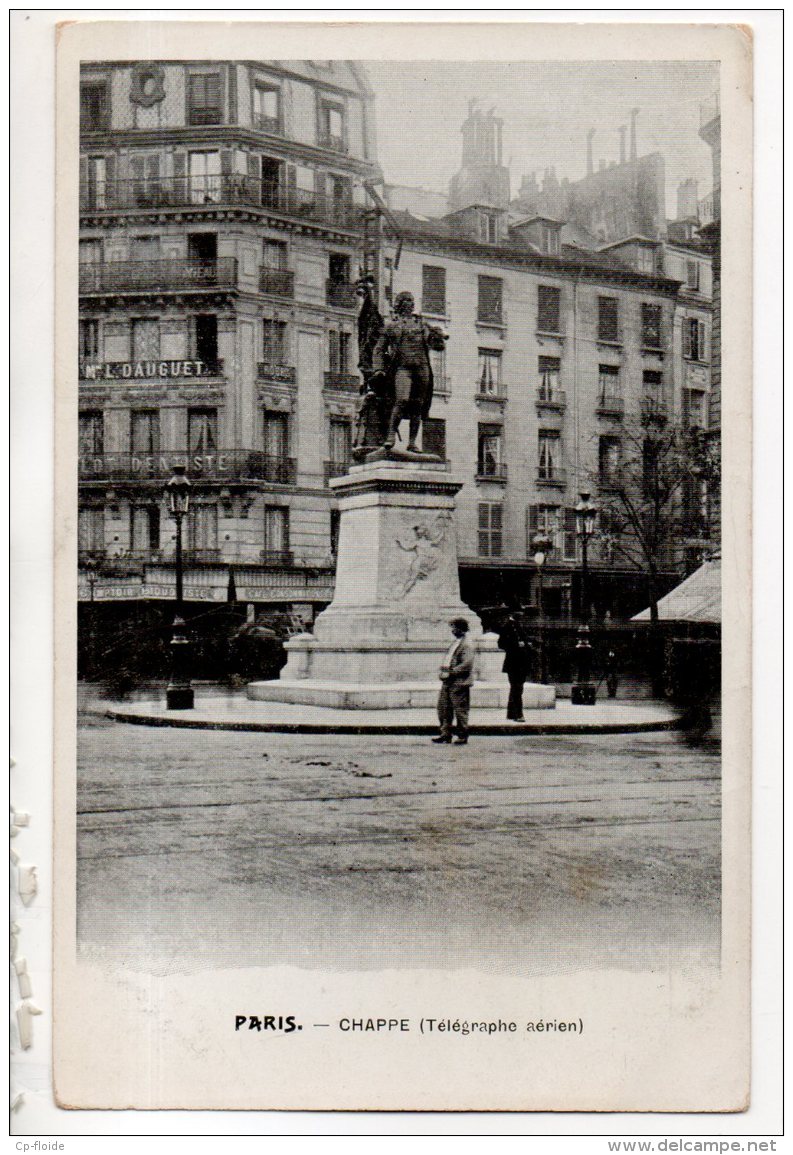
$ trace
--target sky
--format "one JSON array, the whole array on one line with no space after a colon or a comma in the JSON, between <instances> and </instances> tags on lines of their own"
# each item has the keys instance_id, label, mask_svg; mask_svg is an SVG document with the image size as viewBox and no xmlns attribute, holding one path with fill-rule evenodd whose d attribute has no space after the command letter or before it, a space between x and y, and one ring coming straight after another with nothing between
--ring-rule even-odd
<instances>
[{"instance_id":1,"label":"sky","mask_svg":"<svg viewBox=\"0 0 793 1155\"><path fill-rule=\"evenodd\" d=\"M630 123L630 108L640 108L637 124L637 149L639 156L659 150L666 160L667 216L675 217L677 184L691 175L697 180L700 200L712 190L710 149L699 136L699 105L718 89L718 65L710 62L425 62L379 61L365 62L375 96L379 159L387 182L447 192L449 179L461 165L461 128L471 97L485 110L492 107L503 120L503 159L510 169L512 195L517 194L522 174L555 166L558 178L578 179L586 174L586 135L589 128L597 130L593 143L594 164L619 160L619 126Z\"/></svg>"}]
</instances>

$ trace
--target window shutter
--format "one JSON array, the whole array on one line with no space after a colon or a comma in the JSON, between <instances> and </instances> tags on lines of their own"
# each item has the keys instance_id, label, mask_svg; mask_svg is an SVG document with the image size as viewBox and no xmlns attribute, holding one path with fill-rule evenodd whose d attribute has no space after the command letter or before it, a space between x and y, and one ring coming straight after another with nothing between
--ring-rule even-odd
<instances>
[{"instance_id":1,"label":"window shutter","mask_svg":"<svg viewBox=\"0 0 793 1155\"><path fill-rule=\"evenodd\" d=\"M533 547L533 540L539 531L539 524L538 507L535 505L529 505L526 512L527 516L526 530L527 536L527 556L531 555Z\"/></svg>"},{"instance_id":2,"label":"window shutter","mask_svg":"<svg viewBox=\"0 0 793 1155\"><path fill-rule=\"evenodd\" d=\"M221 150L220 157L221 174L224 176L228 176L232 170L233 155L231 150Z\"/></svg>"},{"instance_id":3,"label":"window shutter","mask_svg":"<svg viewBox=\"0 0 793 1155\"><path fill-rule=\"evenodd\" d=\"M186 198L186 178L187 158L186 153L182 152L176 152L173 156L174 190L176 203L184 203Z\"/></svg>"},{"instance_id":4,"label":"window shutter","mask_svg":"<svg viewBox=\"0 0 793 1155\"><path fill-rule=\"evenodd\" d=\"M707 343L706 339L707 335L707 331L705 322L699 322L699 339L700 355L699 359L703 361L707 360Z\"/></svg>"},{"instance_id":5,"label":"window shutter","mask_svg":"<svg viewBox=\"0 0 793 1155\"><path fill-rule=\"evenodd\" d=\"M683 323L683 356L687 358L691 358L692 354L691 327L689 319L684 318Z\"/></svg>"},{"instance_id":6,"label":"window shutter","mask_svg":"<svg viewBox=\"0 0 793 1155\"><path fill-rule=\"evenodd\" d=\"M89 191L88 162L86 157L81 157L79 161L79 177L80 199L80 208L86 208L89 204Z\"/></svg>"},{"instance_id":7,"label":"window shutter","mask_svg":"<svg viewBox=\"0 0 793 1155\"><path fill-rule=\"evenodd\" d=\"M576 513L574 508L565 508L564 513L564 553L565 557L575 559L576 555Z\"/></svg>"},{"instance_id":8,"label":"window shutter","mask_svg":"<svg viewBox=\"0 0 793 1155\"><path fill-rule=\"evenodd\" d=\"M254 153L246 153L247 173L249 178L258 179L261 173L261 161L259 155Z\"/></svg>"},{"instance_id":9,"label":"window shutter","mask_svg":"<svg viewBox=\"0 0 793 1155\"><path fill-rule=\"evenodd\" d=\"M324 211L326 192L326 178L324 172L315 171L315 192L318 205L321 211Z\"/></svg>"}]
</instances>

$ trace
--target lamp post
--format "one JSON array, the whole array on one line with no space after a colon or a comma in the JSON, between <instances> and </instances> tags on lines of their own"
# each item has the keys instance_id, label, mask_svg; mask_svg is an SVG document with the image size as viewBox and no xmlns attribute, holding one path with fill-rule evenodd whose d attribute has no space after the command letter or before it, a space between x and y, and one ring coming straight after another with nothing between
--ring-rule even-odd
<instances>
[{"instance_id":1,"label":"lamp post","mask_svg":"<svg viewBox=\"0 0 793 1155\"><path fill-rule=\"evenodd\" d=\"M544 684L546 680L545 663L544 624L545 626L543 596L543 576L544 566L553 547L551 539L544 535L538 534L532 539L533 559L537 568L538 578L538 619L539 667L539 683Z\"/></svg>"},{"instance_id":2,"label":"lamp post","mask_svg":"<svg viewBox=\"0 0 793 1155\"><path fill-rule=\"evenodd\" d=\"M576 533L581 542L581 553L582 561L580 595L580 624L576 648L577 674L571 690L571 700L573 704L594 705L596 700L596 687L591 678L592 658L592 649L589 637L589 605L587 589L588 571L588 543L594 531L597 508L589 501L589 492L582 492L575 510L576 518Z\"/></svg>"},{"instance_id":3,"label":"lamp post","mask_svg":"<svg viewBox=\"0 0 793 1155\"><path fill-rule=\"evenodd\" d=\"M171 647L171 676L166 695L167 709L191 709L194 705L194 695L188 672L190 644L185 634L183 614L183 582L182 523L189 510L190 481L185 475L185 466L175 466L173 474L166 487L169 510L176 523L175 577L176 581L175 608L172 630Z\"/></svg>"}]
</instances>

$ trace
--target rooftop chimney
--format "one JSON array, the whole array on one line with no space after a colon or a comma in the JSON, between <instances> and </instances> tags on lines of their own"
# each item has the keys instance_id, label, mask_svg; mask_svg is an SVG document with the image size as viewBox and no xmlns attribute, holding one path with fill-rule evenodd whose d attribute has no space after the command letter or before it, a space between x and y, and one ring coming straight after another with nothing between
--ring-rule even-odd
<instances>
[{"instance_id":1,"label":"rooftop chimney","mask_svg":"<svg viewBox=\"0 0 793 1155\"><path fill-rule=\"evenodd\" d=\"M634 161L637 157L636 136L636 121L640 110L637 108L632 109L630 114L631 118L630 133L630 159Z\"/></svg>"},{"instance_id":2,"label":"rooftop chimney","mask_svg":"<svg viewBox=\"0 0 793 1155\"><path fill-rule=\"evenodd\" d=\"M620 141L620 165L624 164L626 160L626 136L627 126L624 125L619 127Z\"/></svg>"},{"instance_id":3,"label":"rooftop chimney","mask_svg":"<svg viewBox=\"0 0 793 1155\"><path fill-rule=\"evenodd\" d=\"M587 175L591 175L593 172L593 159L592 144L595 133L595 129L591 127L587 134Z\"/></svg>"}]
</instances>

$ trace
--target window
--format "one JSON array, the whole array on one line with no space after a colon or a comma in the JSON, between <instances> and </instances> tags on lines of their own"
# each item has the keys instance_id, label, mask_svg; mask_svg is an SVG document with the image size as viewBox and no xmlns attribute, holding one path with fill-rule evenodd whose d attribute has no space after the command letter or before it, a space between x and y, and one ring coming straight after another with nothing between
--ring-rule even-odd
<instances>
[{"instance_id":1,"label":"window","mask_svg":"<svg viewBox=\"0 0 793 1155\"><path fill-rule=\"evenodd\" d=\"M534 552L534 539L540 536L550 539L554 552L567 560L576 559L576 539L575 510L540 504L529 506L527 528L527 554L531 557Z\"/></svg>"},{"instance_id":2,"label":"window","mask_svg":"<svg viewBox=\"0 0 793 1155\"><path fill-rule=\"evenodd\" d=\"M261 201L263 206L274 208L284 207L281 191L283 183L283 162L263 155L260 162L261 184Z\"/></svg>"},{"instance_id":3,"label":"window","mask_svg":"<svg viewBox=\"0 0 793 1155\"><path fill-rule=\"evenodd\" d=\"M561 332L561 291L559 287L540 285L538 289L538 316L537 327L540 332L557 333Z\"/></svg>"},{"instance_id":4,"label":"window","mask_svg":"<svg viewBox=\"0 0 793 1155\"><path fill-rule=\"evenodd\" d=\"M219 73L212 73L193 74L188 77L187 108L187 124L192 125L216 125L221 123L221 79Z\"/></svg>"},{"instance_id":5,"label":"window","mask_svg":"<svg viewBox=\"0 0 793 1155\"><path fill-rule=\"evenodd\" d=\"M328 266L329 274L329 280L334 283L339 283L348 284L350 279L350 257L346 254L334 253L330 253Z\"/></svg>"},{"instance_id":6,"label":"window","mask_svg":"<svg viewBox=\"0 0 793 1155\"><path fill-rule=\"evenodd\" d=\"M695 291L699 290L700 284L700 269L699 262L692 260L686 261L686 287Z\"/></svg>"},{"instance_id":7,"label":"window","mask_svg":"<svg viewBox=\"0 0 793 1155\"><path fill-rule=\"evenodd\" d=\"M276 85L256 84L253 91L253 100L254 124L256 128L270 132L280 132L281 125L280 106L280 90Z\"/></svg>"},{"instance_id":8,"label":"window","mask_svg":"<svg viewBox=\"0 0 793 1155\"><path fill-rule=\"evenodd\" d=\"M153 505L133 505L130 509L130 547L133 552L144 552L160 550L160 509Z\"/></svg>"},{"instance_id":9,"label":"window","mask_svg":"<svg viewBox=\"0 0 793 1155\"><path fill-rule=\"evenodd\" d=\"M479 239L482 243L489 244L497 244L499 239L498 234L498 217L496 213L484 211L480 211L477 215Z\"/></svg>"},{"instance_id":10,"label":"window","mask_svg":"<svg viewBox=\"0 0 793 1155\"><path fill-rule=\"evenodd\" d=\"M110 127L110 108L108 96L108 85L106 81L91 81L80 84L80 132L88 132L107 131Z\"/></svg>"},{"instance_id":11,"label":"window","mask_svg":"<svg viewBox=\"0 0 793 1155\"><path fill-rule=\"evenodd\" d=\"M132 330L132 358L136 363L140 360L157 360L159 356L159 321L148 318L136 318L129 322L130 330Z\"/></svg>"},{"instance_id":12,"label":"window","mask_svg":"<svg viewBox=\"0 0 793 1155\"><path fill-rule=\"evenodd\" d=\"M160 155L155 153L148 154L133 154L130 158L130 166L132 199L135 206L146 207L159 203L161 186L160 181Z\"/></svg>"},{"instance_id":13,"label":"window","mask_svg":"<svg viewBox=\"0 0 793 1155\"><path fill-rule=\"evenodd\" d=\"M706 393L700 390L688 389L685 396L684 415L686 423L690 426L696 428L705 428L706 422L705 418L706 408Z\"/></svg>"},{"instance_id":14,"label":"window","mask_svg":"<svg viewBox=\"0 0 793 1155\"><path fill-rule=\"evenodd\" d=\"M133 454L151 454L159 452L160 446L160 423L159 412L155 410L140 410L131 412L131 450Z\"/></svg>"},{"instance_id":15,"label":"window","mask_svg":"<svg viewBox=\"0 0 793 1155\"><path fill-rule=\"evenodd\" d=\"M78 551L97 553L104 552L105 545L104 534L104 508L97 506L88 506L78 509Z\"/></svg>"},{"instance_id":16,"label":"window","mask_svg":"<svg viewBox=\"0 0 793 1155\"><path fill-rule=\"evenodd\" d=\"M700 361L706 360L706 328L704 322L695 318L684 318L683 325L683 353L684 357L691 360Z\"/></svg>"},{"instance_id":17,"label":"window","mask_svg":"<svg viewBox=\"0 0 793 1155\"><path fill-rule=\"evenodd\" d=\"M104 416L102 411L84 411L79 414L79 454L84 455L102 455L104 451Z\"/></svg>"},{"instance_id":18,"label":"window","mask_svg":"<svg viewBox=\"0 0 793 1155\"><path fill-rule=\"evenodd\" d=\"M286 322L264 318L263 323L263 362L273 365L283 365L287 363L287 350L286 346L287 326Z\"/></svg>"},{"instance_id":19,"label":"window","mask_svg":"<svg viewBox=\"0 0 793 1155\"><path fill-rule=\"evenodd\" d=\"M637 271L647 274L654 274L656 270L655 263L655 253L654 249L647 246L640 245L637 249Z\"/></svg>"},{"instance_id":20,"label":"window","mask_svg":"<svg viewBox=\"0 0 793 1155\"><path fill-rule=\"evenodd\" d=\"M106 207L108 202L107 163L104 156L87 157L86 168L86 184L85 194L87 201L86 207L90 209L102 209Z\"/></svg>"},{"instance_id":21,"label":"window","mask_svg":"<svg viewBox=\"0 0 793 1155\"><path fill-rule=\"evenodd\" d=\"M502 473L502 464L503 431L501 425L490 425L480 424L478 430L478 451L477 472L479 476L488 477L500 477Z\"/></svg>"},{"instance_id":22,"label":"window","mask_svg":"<svg viewBox=\"0 0 793 1155\"><path fill-rule=\"evenodd\" d=\"M265 556L274 560L285 560L289 549L289 508L278 506L265 506L264 517L264 540Z\"/></svg>"},{"instance_id":23,"label":"window","mask_svg":"<svg viewBox=\"0 0 793 1155\"><path fill-rule=\"evenodd\" d=\"M539 379L539 399L546 401L552 401L558 398L560 391L560 358L540 356L538 361Z\"/></svg>"},{"instance_id":24,"label":"window","mask_svg":"<svg viewBox=\"0 0 793 1155\"><path fill-rule=\"evenodd\" d=\"M642 479L643 493L646 500L655 496L657 491L659 478L658 470L659 462L659 447L656 441L648 437L642 445Z\"/></svg>"},{"instance_id":25,"label":"window","mask_svg":"<svg viewBox=\"0 0 793 1155\"><path fill-rule=\"evenodd\" d=\"M599 404L622 403L622 390L619 366L599 365L598 398Z\"/></svg>"},{"instance_id":26,"label":"window","mask_svg":"<svg viewBox=\"0 0 793 1155\"><path fill-rule=\"evenodd\" d=\"M214 272L209 266L213 265L217 260L217 234L209 232L189 233L187 239L187 248L188 260L202 262L207 272ZM203 275L204 268L198 274Z\"/></svg>"},{"instance_id":27,"label":"window","mask_svg":"<svg viewBox=\"0 0 793 1155\"><path fill-rule=\"evenodd\" d=\"M287 266L288 245L284 242L265 239L263 242L263 264L266 269L271 270L285 270Z\"/></svg>"},{"instance_id":28,"label":"window","mask_svg":"<svg viewBox=\"0 0 793 1155\"><path fill-rule=\"evenodd\" d=\"M502 503L486 502L480 502L478 508L478 552L481 557L500 557L502 553L503 509Z\"/></svg>"},{"instance_id":29,"label":"window","mask_svg":"<svg viewBox=\"0 0 793 1155\"><path fill-rule=\"evenodd\" d=\"M352 203L352 185L349 178L329 173L326 178L327 196L325 208L330 220L336 223L347 224L349 221Z\"/></svg>"},{"instance_id":30,"label":"window","mask_svg":"<svg viewBox=\"0 0 793 1155\"><path fill-rule=\"evenodd\" d=\"M100 239L86 238L82 238L79 242L79 261L81 264L102 262L102 243Z\"/></svg>"},{"instance_id":31,"label":"window","mask_svg":"<svg viewBox=\"0 0 793 1155\"><path fill-rule=\"evenodd\" d=\"M433 375L433 391L439 395L446 395L449 391L449 384L446 372L446 349L428 349L430 363Z\"/></svg>"},{"instance_id":32,"label":"window","mask_svg":"<svg viewBox=\"0 0 793 1155\"><path fill-rule=\"evenodd\" d=\"M641 312L642 347L649 349L660 349L662 345L662 310L660 305L646 303L642 303Z\"/></svg>"},{"instance_id":33,"label":"window","mask_svg":"<svg viewBox=\"0 0 793 1155\"><path fill-rule=\"evenodd\" d=\"M430 315L445 316L446 312L446 270L442 267L423 265L422 270L422 312Z\"/></svg>"},{"instance_id":34,"label":"window","mask_svg":"<svg viewBox=\"0 0 793 1155\"><path fill-rule=\"evenodd\" d=\"M617 344L619 337L618 302L616 298L606 297L598 297L598 340Z\"/></svg>"},{"instance_id":35,"label":"window","mask_svg":"<svg viewBox=\"0 0 793 1155\"><path fill-rule=\"evenodd\" d=\"M325 147L339 151L343 151L345 147L344 132L344 109L343 104L326 98L321 98L319 106L319 143Z\"/></svg>"},{"instance_id":36,"label":"window","mask_svg":"<svg viewBox=\"0 0 793 1155\"><path fill-rule=\"evenodd\" d=\"M621 457L621 448L619 439L606 436L599 439L598 461L600 484L610 484L617 480L619 473Z\"/></svg>"},{"instance_id":37,"label":"window","mask_svg":"<svg viewBox=\"0 0 793 1155\"><path fill-rule=\"evenodd\" d=\"M642 377L643 385L643 393L646 398L658 401L662 399L663 379L663 375L660 371L650 370L645 370Z\"/></svg>"},{"instance_id":38,"label":"window","mask_svg":"<svg viewBox=\"0 0 793 1155\"><path fill-rule=\"evenodd\" d=\"M352 453L352 426L349 420L341 418L331 418L329 428L329 446L330 460L333 465L347 467L351 461Z\"/></svg>"},{"instance_id":39,"label":"window","mask_svg":"<svg viewBox=\"0 0 793 1155\"><path fill-rule=\"evenodd\" d=\"M542 252L549 255L559 255L560 249L560 241L559 228L554 225L542 223L540 232Z\"/></svg>"},{"instance_id":40,"label":"window","mask_svg":"<svg viewBox=\"0 0 793 1155\"><path fill-rule=\"evenodd\" d=\"M195 315L194 322L194 346L196 359L212 364L216 363L218 359L218 331L217 316L210 314Z\"/></svg>"},{"instance_id":41,"label":"window","mask_svg":"<svg viewBox=\"0 0 793 1155\"><path fill-rule=\"evenodd\" d=\"M264 414L263 437L265 456L276 460L288 459L289 454L289 414L278 411L265 410Z\"/></svg>"},{"instance_id":42,"label":"window","mask_svg":"<svg viewBox=\"0 0 793 1155\"><path fill-rule=\"evenodd\" d=\"M217 409L189 409L188 414L188 445L190 454L204 454L216 452L218 445L218 438Z\"/></svg>"},{"instance_id":43,"label":"window","mask_svg":"<svg viewBox=\"0 0 793 1155\"><path fill-rule=\"evenodd\" d=\"M84 361L95 361L99 359L99 319L84 319L79 321L79 360Z\"/></svg>"},{"instance_id":44,"label":"window","mask_svg":"<svg viewBox=\"0 0 793 1155\"><path fill-rule=\"evenodd\" d=\"M218 509L216 503L193 501L190 506L188 517L188 549L195 551L216 551L218 547Z\"/></svg>"},{"instance_id":45,"label":"window","mask_svg":"<svg viewBox=\"0 0 793 1155\"><path fill-rule=\"evenodd\" d=\"M221 191L221 175L220 152L205 151L207 152L190 152L188 157L190 190L190 201L194 204L216 203L220 201Z\"/></svg>"},{"instance_id":46,"label":"window","mask_svg":"<svg viewBox=\"0 0 793 1155\"><path fill-rule=\"evenodd\" d=\"M422 424L422 448L423 452L434 455L444 460L446 459L446 423L443 419L425 418Z\"/></svg>"},{"instance_id":47,"label":"window","mask_svg":"<svg viewBox=\"0 0 793 1155\"><path fill-rule=\"evenodd\" d=\"M478 276L478 301L477 320L484 323L502 325L502 307L503 283L501 279L487 276Z\"/></svg>"},{"instance_id":48,"label":"window","mask_svg":"<svg viewBox=\"0 0 793 1155\"><path fill-rule=\"evenodd\" d=\"M561 452L560 435L557 430L538 430L538 476L540 480L546 481L561 480L562 475L561 466Z\"/></svg>"},{"instance_id":49,"label":"window","mask_svg":"<svg viewBox=\"0 0 793 1155\"><path fill-rule=\"evenodd\" d=\"M328 335L329 339L329 369L331 373L345 374L349 372L351 337L349 333L342 331L330 330Z\"/></svg>"},{"instance_id":50,"label":"window","mask_svg":"<svg viewBox=\"0 0 793 1155\"><path fill-rule=\"evenodd\" d=\"M478 390L481 395L499 396L501 392L501 352L498 350L480 349L478 365Z\"/></svg>"}]
</instances>

